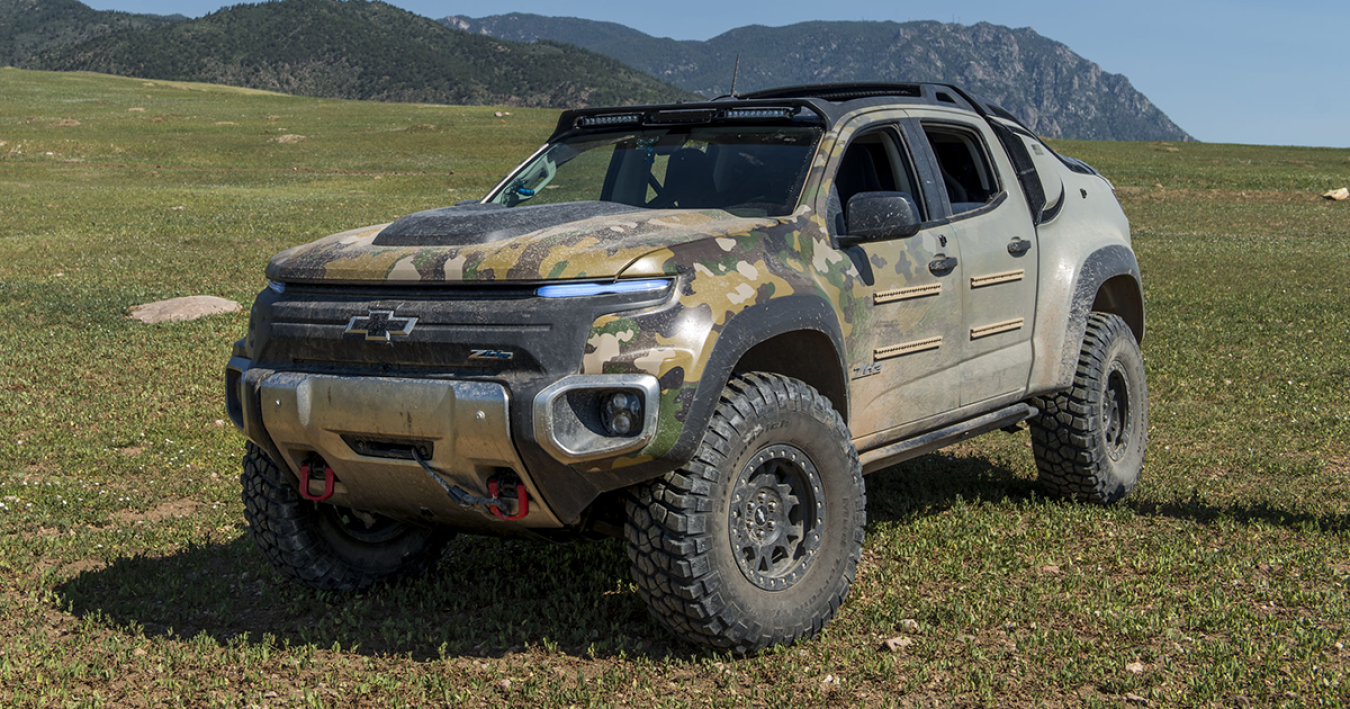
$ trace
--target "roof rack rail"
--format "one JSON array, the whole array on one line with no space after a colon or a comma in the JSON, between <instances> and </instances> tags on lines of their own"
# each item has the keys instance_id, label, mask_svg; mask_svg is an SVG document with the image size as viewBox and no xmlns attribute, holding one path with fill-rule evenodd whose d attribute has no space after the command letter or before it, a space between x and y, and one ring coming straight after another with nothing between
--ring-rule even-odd
<instances>
[{"instance_id":1,"label":"roof rack rail","mask_svg":"<svg viewBox=\"0 0 1350 709\"><path fill-rule=\"evenodd\" d=\"M814 98L834 102L844 102L863 98L882 97L886 96L918 98L923 96L923 83L910 83L854 82L850 83L805 85L774 88L742 94L735 98L744 99Z\"/></svg>"}]
</instances>

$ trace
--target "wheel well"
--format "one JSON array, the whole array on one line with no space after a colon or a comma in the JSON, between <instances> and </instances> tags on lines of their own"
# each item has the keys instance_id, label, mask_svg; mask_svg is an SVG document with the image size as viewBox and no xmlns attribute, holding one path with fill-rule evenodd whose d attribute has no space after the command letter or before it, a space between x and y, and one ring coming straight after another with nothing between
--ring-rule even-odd
<instances>
[{"instance_id":1,"label":"wheel well","mask_svg":"<svg viewBox=\"0 0 1350 709\"><path fill-rule=\"evenodd\" d=\"M829 400L845 421L849 420L847 385L839 355L828 336L816 330L799 330L781 334L759 343L743 354L733 369L733 374L754 371L777 373L800 380L813 387Z\"/></svg>"},{"instance_id":2,"label":"wheel well","mask_svg":"<svg viewBox=\"0 0 1350 709\"><path fill-rule=\"evenodd\" d=\"M1093 311L1112 313L1122 318L1130 328L1137 342L1142 343L1144 335L1144 306L1139 286L1133 277L1127 274L1122 274L1109 279L1099 287L1092 306Z\"/></svg>"}]
</instances>

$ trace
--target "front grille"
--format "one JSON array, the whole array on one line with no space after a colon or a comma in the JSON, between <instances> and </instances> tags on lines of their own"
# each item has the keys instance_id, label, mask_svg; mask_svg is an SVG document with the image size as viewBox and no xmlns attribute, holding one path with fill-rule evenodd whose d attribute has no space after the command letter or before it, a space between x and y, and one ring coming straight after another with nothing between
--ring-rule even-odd
<instances>
[{"instance_id":1,"label":"front grille","mask_svg":"<svg viewBox=\"0 0 1350 709\"><path fill-rule=\"evenodd\" d=\"M537 286L510 284L502 286L393 286L287 285L283 293L266 290L257 298L248 348L255 363L280 369L425 376L513 377L560 376L578 371L590 326L597 315L659 304L649 293L603 295L572 298L545 298L534 295ZM372 313L393 313L376 317L383 329L367 333Z\"/></svg>"}]
</instances>

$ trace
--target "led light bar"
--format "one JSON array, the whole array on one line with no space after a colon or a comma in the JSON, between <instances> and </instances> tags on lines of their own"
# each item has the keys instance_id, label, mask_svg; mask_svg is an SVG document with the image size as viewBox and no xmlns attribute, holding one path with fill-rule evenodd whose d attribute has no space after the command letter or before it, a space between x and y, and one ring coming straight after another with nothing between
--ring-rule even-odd
<instances>
[{"instance_id":1,"label":"led light bar","mask_svg":"<svg viewBox=\"0 0 1350 709\"><path fill-rule=\"evenodd\" d=\"M641 114L610 114L604 115L584 116L577 121L577 125L581 127L589 127L634 124L640 123L641 119Z\"/></svg>"},{"instance_id":2,"label":"led light bar","mask_svg":"<svg viewBox=\"0 0 1350 709\"><path fill-rule=\"evenodd\" d=\"M763 107L761 108L741 108L729 109L724 113L724 117L730 119L783 119L790 118L797 112L797 108L787 107Z\"/></svg>"},{"instance_id":3,"label":"led light bar","mask_svg":"<svg viewBox=\"0 0 1350 709\"><path fill-rule=\"evenodd\" d=\"M646 293L654 295L669 288L671 281L658 279L641 280L606 282L567 283L543 286L537 289L536 295L547 298L565 298L617 294Z\"/></svg>"}]
</instances>

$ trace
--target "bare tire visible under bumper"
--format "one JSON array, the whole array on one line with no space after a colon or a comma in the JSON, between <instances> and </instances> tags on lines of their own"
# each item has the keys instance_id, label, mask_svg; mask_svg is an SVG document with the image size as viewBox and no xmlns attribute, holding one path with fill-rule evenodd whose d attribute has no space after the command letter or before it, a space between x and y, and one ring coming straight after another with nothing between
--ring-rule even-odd
<instances>
[{"instance_id":1,"label":"bare tire visible under bumper","mask_svg":"<svg viewBox=\"0 0 1350 709\"><path fill-rule=\"evenodd\" d=\"M252 537L272 565L284 575L316 589L335 591L358 591L394 577L420 575L434 568L451 533L444 530L420 527L379 515L303 499L297 490L294 477L253 444L249 442L241 476L242 498Z\"/></svg>"}]
</instances>

